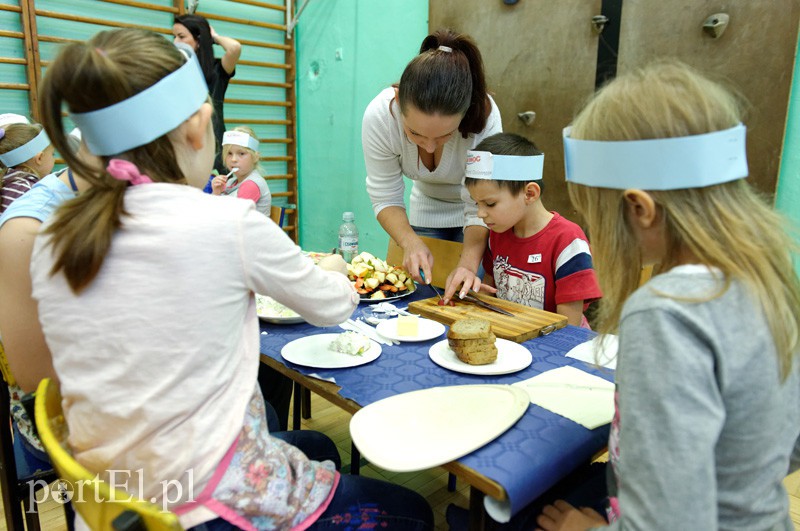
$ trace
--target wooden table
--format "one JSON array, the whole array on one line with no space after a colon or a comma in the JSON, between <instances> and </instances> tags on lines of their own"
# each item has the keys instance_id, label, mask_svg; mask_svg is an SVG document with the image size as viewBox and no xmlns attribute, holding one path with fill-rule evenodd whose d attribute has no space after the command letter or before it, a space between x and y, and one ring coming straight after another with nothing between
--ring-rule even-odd
<instances>
[{"instance_id":1,"label":"wooden table","mask_svg":"<svg viewBox=\"0 0 800 531\"><path fill-rule=\"evenodd\" d=\"M361 409L360 405L353 401L342 397L339 393L341 387L333 383L304 375L267 355L261 354L261 361L275 370L291 379L294 383L293 424L293 429L300 429L302 408L305 404L303 400L298 398L302 396L302 390L306 389L317 394L329 402L352 414ZM487 518L483 504L484 495L488 495L499 500L505 500L507 496L505 489L495 481L456 461L444 464L440 466L470 486L469 506L470 518L470 530L485 530ZM358 474L360 454L354 445L351 451L351 473Z\"/></svg>"}]
</instances>

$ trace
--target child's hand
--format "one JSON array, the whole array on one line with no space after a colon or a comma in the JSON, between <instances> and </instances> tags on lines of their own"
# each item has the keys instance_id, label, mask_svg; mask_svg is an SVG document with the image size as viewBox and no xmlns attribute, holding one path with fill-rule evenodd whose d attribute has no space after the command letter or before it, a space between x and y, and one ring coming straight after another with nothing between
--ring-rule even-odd
<instances>
[{"instance_id":1,"label":"child's hand","mask_svg":"<svg viewBox=\"0 0 800 531\"><path fill-rule=\"evenodd\" d=\"M220 195L224 190L226 186L227 178L225 175L218 175L213 179L211 183L212 189L212 195Z\"/></svg>"},{"instance_id":2,"label":"child's hand","mask_svg":"<svg viewBox=\"0 0 800 531\"><path fill-rule=\"evenodd\" d=\"M537 519L538 528L547 531L581 531L596 527L605 527L608 525L604 517L591 508L585 507L579 509L562 500L557 500L552 505L548 505L543 508L542 513Z\"/></svg>"}]
</instances>

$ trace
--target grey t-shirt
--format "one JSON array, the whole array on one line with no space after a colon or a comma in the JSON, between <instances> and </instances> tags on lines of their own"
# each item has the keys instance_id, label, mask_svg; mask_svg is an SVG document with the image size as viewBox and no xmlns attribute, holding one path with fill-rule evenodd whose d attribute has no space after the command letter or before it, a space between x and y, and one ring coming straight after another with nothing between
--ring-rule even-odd
<instances>
[{"instance_id":1,"label":"grey t-shirt","mask_svg":"<svg viewBox=\"0 0 800 531\"><path fill-rule=\"evenodd\" d=\"M800 424L800 359L795 355L790 376L781 383L775 348L761 309L740 283L734 282L723 296L699 303L665 297L658 292L686 298L702 297L715 292L719 284L705 266L681 266L655 278L631 296L624 308L620 327L620 356L616 373L617 407L609 444L613 472L609 478L613 506L619 507L620 519L612 525L612 529L683 530L735 529L739 530L794 529L788 513L788 499L782 481L789 471L798 467Z\"/></svg>"}]
</instances>

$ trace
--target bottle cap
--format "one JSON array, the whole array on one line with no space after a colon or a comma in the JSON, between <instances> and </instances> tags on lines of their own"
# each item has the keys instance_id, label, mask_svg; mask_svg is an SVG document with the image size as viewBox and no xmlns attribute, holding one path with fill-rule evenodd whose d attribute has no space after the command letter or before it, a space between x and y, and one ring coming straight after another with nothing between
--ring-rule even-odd
<instances>
[{"instance_id":1,"label":"bottle cap","mask_svg":"<svg viewBox=\"0 0 800 531\"><path fill-rule=\"evenodd\" d=\"M352 212L344 212L343 215L343 221L354 221L354 213Z\"/></svg>"}]
</instances>

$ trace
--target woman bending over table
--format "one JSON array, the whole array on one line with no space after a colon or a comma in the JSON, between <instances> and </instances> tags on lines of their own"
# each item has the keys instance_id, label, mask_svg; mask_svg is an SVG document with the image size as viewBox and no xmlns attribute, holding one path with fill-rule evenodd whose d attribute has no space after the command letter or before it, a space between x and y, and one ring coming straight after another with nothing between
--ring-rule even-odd
<instances>
[{"instance_id":1,"label":"woman bending over table","mask_svg":"<svg viewBox=\"0 0 800 531\"><path fill-rule=\"evenodd\" d=\"M204 186L215 156L210 106L200 67L189 47L178 48L154 33L133 28L100 32L85 43L68 44L46 72L41 98L45 128L69 165L91 184L83 193L61 205L35 242L31 262L32 285L44 333L60 383L72 454L84 466L107 480L108 470L138 470L143 490L133 485L130 493L175 511L185 529L310 529L343 525L353 511L371 526L404 529L431 529L433 515L425 500L408 489L361 477L341 476L332 461L317 462L267 431L263 400L256 381L259 362L259 329L253 292L263 293L292 308L310 322L324 327L345 321L359 301L346 276L343 260L334 257L317 268L276 225L255 210L252 202L209 196L196 188ZM61 112L64 107L80 128L87 148L102 161L98 172L69 152ZM207 283L208 268L220 272L218 282ZM87 89L85 79L103 80ZM182 485L167 494L164 484Z\"/></svg>"},{"instance_id":2,"label":"woman bending over table","mask_svg":"<svg viewBox=\"0 0 800 531\"><path fill-rule=\"evenodd\" d=\"M429 280L434 257L419 236L464 242L464 249L458 266L449 279L444 296L448 301L459 287L479 289L478 271L488 236L488 229L477 217L477 207L463 186L467 150L473 149L482 139L503 130L499 110L487 92L480 50L468 36L440 29L423 40L419 54L407 65L398 84L384 90L368 105L363 118L362 141L367 173L366 184L378 222L404 250L403 266L420 283L420 269ZM405 205L403 175L414 181L408 211Z\"/></svg>"}]
</instances>

